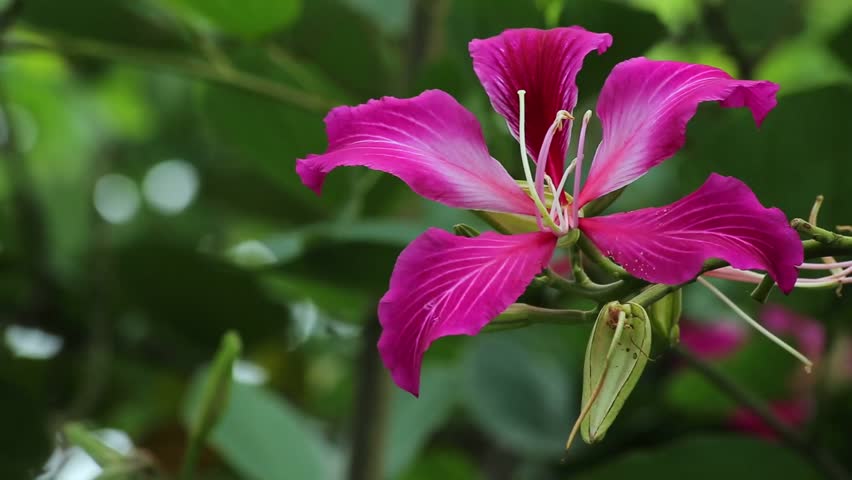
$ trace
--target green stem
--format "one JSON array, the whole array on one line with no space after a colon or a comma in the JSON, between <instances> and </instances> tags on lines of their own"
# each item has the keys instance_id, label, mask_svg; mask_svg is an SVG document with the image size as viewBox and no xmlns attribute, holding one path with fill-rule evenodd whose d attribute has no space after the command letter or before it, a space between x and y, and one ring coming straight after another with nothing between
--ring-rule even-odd
<instances>
[{"instance_id":1,"label":"green stem","mask_svg":"<svg viewBox=\"0 0 852 480\"><path fill-rule=\"evenodd\" d=\"M750 294L751 297L760 303L765 303L767 300L769 295L776 283L775 282L770 275L766 274L761 281Z\"/></svg>"},{"instance_id":2,"label":"green stem","mask_svg":"<svg viewBox=\"0 0 852 480\"><path fill-rule=\"evenodd\" d=\"M232 87L263 96L310 111L324 112L337 105L337 102L308 93L255 74L231 68L224 69L205 61L201 61L181 55L168 54L139 48L114 45L95 40L76 38L60 34L38 31L39 39L34 39L6 41L3 46L4 53L33 50L48 50L71 56L81 56L114 62L135 64L140 66L168 70L180 75Z\"/></svg>"},{"instance_id":3,"label":"green stem","mask_svg":"<svg viewBox=\"0 0 852 480\"><path fill-rule=\"evenodd\" d=\"M600 252L585 235L581 234L577 243L583 253L592 261L598 265L608 273L617 278L626 278L630 276L628 272Z\"/></svg>"},{"instance_id":4,"label":"green stem","mask_svg":"<svg viewBox=\"0 0 852 480\"><path fill-rule=\"evenodd\" d=\"M795 450L807 460L827 478L833 480L849 480L849 473L827 452L819 449L811 442L804 438L776 417L763 401L739 385L714 366L701 359L688 350L681 347L676 347L671 351L723 393L739 405L746 408L761 419L765 424L775 432L782 441Z\"/></svg>"},{"instance_id":5,"label":"green stem","mask_svg":"<svg viewBox=\"0 0 852 480\"><path fill-rule=\"evenodd\" d=\"M489 323L485 331L492 332L526 327L532 324L548 324L573 325L593 322L597 316L598 309L585 310L565 309L549 309L521 303L516 303L509 306L504 312Z\"/></svg>"},{"instance_id":6,"label":"green stem","mask_svg":"<svg viewBox=\"0 0 852 480\"><path fill-rule=\"evenodd\" d=\"M390 385L376 347L381 331L378 319L374 318L365 328L362 338L362 349L358 363L354 421L350 442L352 446L346 480L362 480L379 479L384 477L386 441L391 404Z\"/></svg>"},{"instance_id":7,"label":"green stem","mask_svg":"<svg viewBox=\"0 0 852 480\"><path fill-rule=\"evenodd\" d=\"M621 280L608 284L598 284L585 277L584 272L580 281L571 281L563 277L548 269L545 273L548 285L564 292L575 294L601 302L605 302L620 296L622 291L629 285L625 281Z\"/></svg>"},{"instance_id":8,"label":"green stem","mask_svg":"<svg viewBox=\"0 0 852 480\"><path fill-rule=\"evenodd\" d=\"M842 235L816 226L800 218L796 218L791 222L791 226L802 234L810 237L819 243L829 247L844 249L849 253L852 249L852 237Z\"/></svg>"},{"instance_id":9,"label":"green stem","mask_svg":"<svg viewBox=\"0 0 852 480\"><path fill-rule=\"evenodd\" d=\"M208 436L223 415L228 403L232 378L233 365L239 356L242 349L242 341L236 332L228 331L222 338L219 349L205 377L198 409L190 423L189 442L184 456L179 479L184 480L190 480L195 478L195 469L199 456Z\"/></svg>"}]
</instances>

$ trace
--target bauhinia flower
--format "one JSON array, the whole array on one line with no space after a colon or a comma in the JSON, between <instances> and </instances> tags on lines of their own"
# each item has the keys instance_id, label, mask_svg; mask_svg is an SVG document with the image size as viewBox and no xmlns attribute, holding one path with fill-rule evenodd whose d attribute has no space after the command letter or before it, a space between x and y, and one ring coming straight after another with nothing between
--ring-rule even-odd
<instances>
[{"instance_id":1,"label":"bauhinia flower","mask_svg":"<svg viewBox=\"0 0 852 480\"><path fill-rule=\"evenodd\" d=\"M596 109L604 133L584 185L581 181L586 132L592 113L582 116L575 159L565 168L578 94L575 81L585 55L595 50L601 55L612 43L611 35L570 27L550 30L524 29L508 30L496 37L469 43L474 69L495 108L519 142L526 183L516 182L488 152L477 119L444 91L430 90L410 99L384 98L355 107L336 107L327 117L328 152L298 160L296 168L303 182L319 194L325 176L338 166L364 166L397 176L423 197L457 208L512 214L533 219L538 231L514 234L487 232L470 239L432 228L413 241L400 255L378 310L383 332L377 347L398 386L417 396L422 358L432 342L445 335L474 335L520 296L534 277L548 265L560 238L581 231L594 245L634 276L651 282L677 284L695 278L707 258L721 258L737 268L766 270L785 292L793 287L803 255L801 243L781 210L763 207L749 188L737 179L714 174L695 192L668 206L598 217L584 217L582 208L591 201L628 185L677 151L685 142L686 125L702 101L716 101L724 107L748 107L758 125L775 105L778 86L770 82L736 80L722 70L708 66L635 58L616 65L603 86ZM564 190L573 171L573 196Z\"/></svg>"}]
</instances>

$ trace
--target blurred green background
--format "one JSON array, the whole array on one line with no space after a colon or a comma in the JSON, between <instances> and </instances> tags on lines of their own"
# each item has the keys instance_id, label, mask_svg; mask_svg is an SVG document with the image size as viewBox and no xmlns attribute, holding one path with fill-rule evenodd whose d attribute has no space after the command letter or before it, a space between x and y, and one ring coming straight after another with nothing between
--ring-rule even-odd
<instances>
[{"instance_id":1,"label":"blurred green background","mask_svg":"<svg viewBox=\"0 0 852 480\"><path fill-rule=\"evenodd\" d=\"M187 442L187 422L198 408L201 377L227 329L238 331L244 344L226 412L201 451L198 478L262 480L291 479L528 479L821 478L801 455L782 444L733 429L728 420L737 407L660 349L603 444L561 450L580 407L581 365L589 327L541 327L438 341L426 356L420 400L396 389L375 357L376 307L399 251L427 227L477 222L475 216L421 200L393 177L347 168L331 175L320 198L302 185L294 172L295 159L325 150L323 118L329 108L387 95L412 96L429 87L447 90L480 118L492 154L520 177L516 146L473 75L466 43L515 27L577 25L614 35L614 46L603 56L590 55L579 77L580 111L591 108L608 71L619 61L641 55L716 65L741 78L768 79L781 84L779 104L758 132L747 113L705 105L690 126L686 149L628 189L611 211L668 203L697 188L712 171L742 178L766 205L780 206L791 217L807 215L816 194L826 195L820 225L852 224L852 2L846 0L174 0L0 0L0 333L0 479L157 478L177 474ZM806 421L795 427L806 439L852 466L852 389L848 378L820 375ZM754 334L747 346L717 366L768 402L785 397L795 365L779 350ZM771 298L823 324L834 352L850 328L850 298L825 290ZM58 433L68 421L82 421L90 434L129 456L104 471ZM685 290L686 314L695 321L727 321L731 313L697 286ZM760 312L745 285L725 285L749 312Z\"/></svg>"}]
</instances>

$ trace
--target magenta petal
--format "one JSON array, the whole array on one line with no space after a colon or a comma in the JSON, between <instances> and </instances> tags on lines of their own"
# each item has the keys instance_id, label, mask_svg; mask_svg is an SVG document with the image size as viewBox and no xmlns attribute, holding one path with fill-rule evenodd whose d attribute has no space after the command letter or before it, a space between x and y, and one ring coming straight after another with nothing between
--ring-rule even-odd
<instances>
[{"instance_id":1,"label":"magenta petal","mask_svg":"<svg viewBox=\"0 0 852 480\"><path fill-rule=\"evenodd\" d=\"M404 181L418 194L453 207L533 215L536 211L533 203L506 171L501 164L489 155L478 122L472 114L446 93L438 90L431 90L409 99L387 97L355 107L340 107L331 111L325 119L330 146L325 154L312 156L297 161L296 169L304 184L319 194L325 176L338 166L363 166L395 175Z\"/></svg>"},{"instance_id":2,"label":"magenta petal","mask_svg":"<svg viewBox=\"0 0 852 480\"><path fill-rule=\"evenodd\" d=\"M650 169L676 153L684 145L687 122L693 117L700 102L717 101L724 107L748 107L758 127L769 111L775 107L778 85L767 81L747 81L735 80L722 70L708 66L666 61L653 61L643 58L636 58L621 63L614 68L605 83L597 103L597 113L602 122L603 139L597 150L589 175L578 200L581 205L624 186L645 174Z\"/></svg>"},{"instance_id":3,"label":"magenta petal","mask_svg":"<svg viewBox=\"0 0 852 480\"><path fill-rule=\"evenodd\" d=\"M677 284L690 280L699 273L704 261L711 258L720 258L741 269L759 269L767 271L786 294L793 288L797 277L797 266L803 262L803 248L797 233L791 228L784 214L778 208L764 208L749 188L736 178L712 174L701 188L671 205L660 208L649 208L606 216L580 219L580 228L602 252L611 257L633 275L651 282Z\"/></svg>"},{"instance_id":4,"label":"magenta petal","mask_svg":"<svg viewBox=\"0 0 852 480\"><path fill-rule=\"evenodd\" d=\"M547 265L555 248L556 237L549 233L538 232L514 235L505 235L489 232L474 238L459 237L432 227L414 241L400 254L390 281L390 288L379 304L379 317L383 330L378 346L382 358L397 385L418 396L422 357L432 342L441 337L452 335L473 335L503 311L521 295L535 275Z\"/></svg>"},{"instance_id":5,"label":"magenta petal","mask_svg":"<svg viewBox=\"0 0 852 480\"><path fill-rule=\"evenodd\" d=\"M577 103L577 89L575 81L585 56L592 51L605 52L612 42L611 35L590 32L575 26L548 30L540 30L531 28L507 30L500 35L483 40L473 40L469 46L475 71L491 100L493 106L507 121L514 135L518 138L519 118L519 107L518 90L525 90L525 133L528 152L536 159L546 133L560 110L572 111ZM561 178L569 133L569 128L564 128L555 135L549 154L546 171L556 183Z\"/></svg>"}]
</instances>

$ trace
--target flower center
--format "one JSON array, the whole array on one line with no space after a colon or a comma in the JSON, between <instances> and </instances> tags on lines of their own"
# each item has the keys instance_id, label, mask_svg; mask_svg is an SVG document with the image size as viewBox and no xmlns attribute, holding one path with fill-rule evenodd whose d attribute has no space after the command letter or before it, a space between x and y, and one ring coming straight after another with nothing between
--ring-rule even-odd
<instances>
[{"instance_id":1,"label":"flower center","mask_svg":"<svg viewBox=\"0 0 852 480\"><path fill-rule=\"evenodd\" d=\"M554 184L554 179L545 173L552 141L557 132L564 128L563 123L567 120L569 129L568 138L570 143L571 132L574 116L566 110L559 110L545 135L537 158L535 175L533 175L527 152L525 132L525 90L519 90L519 141L525 176L530 194L537 208L536 218L539 229L543 231L550 231L558 236L563 236L578 224L578 209L572 198L567 199L569 203L562 205L565 198L564 189L569 175L575 171L574 192L574 199L579 191L581 171L587 126L593 112L587 111L582 120L577 155L564 171L558 184ZM545 204L545 181L553 197L549 210Z\"/></svg>"}]
</instances>

